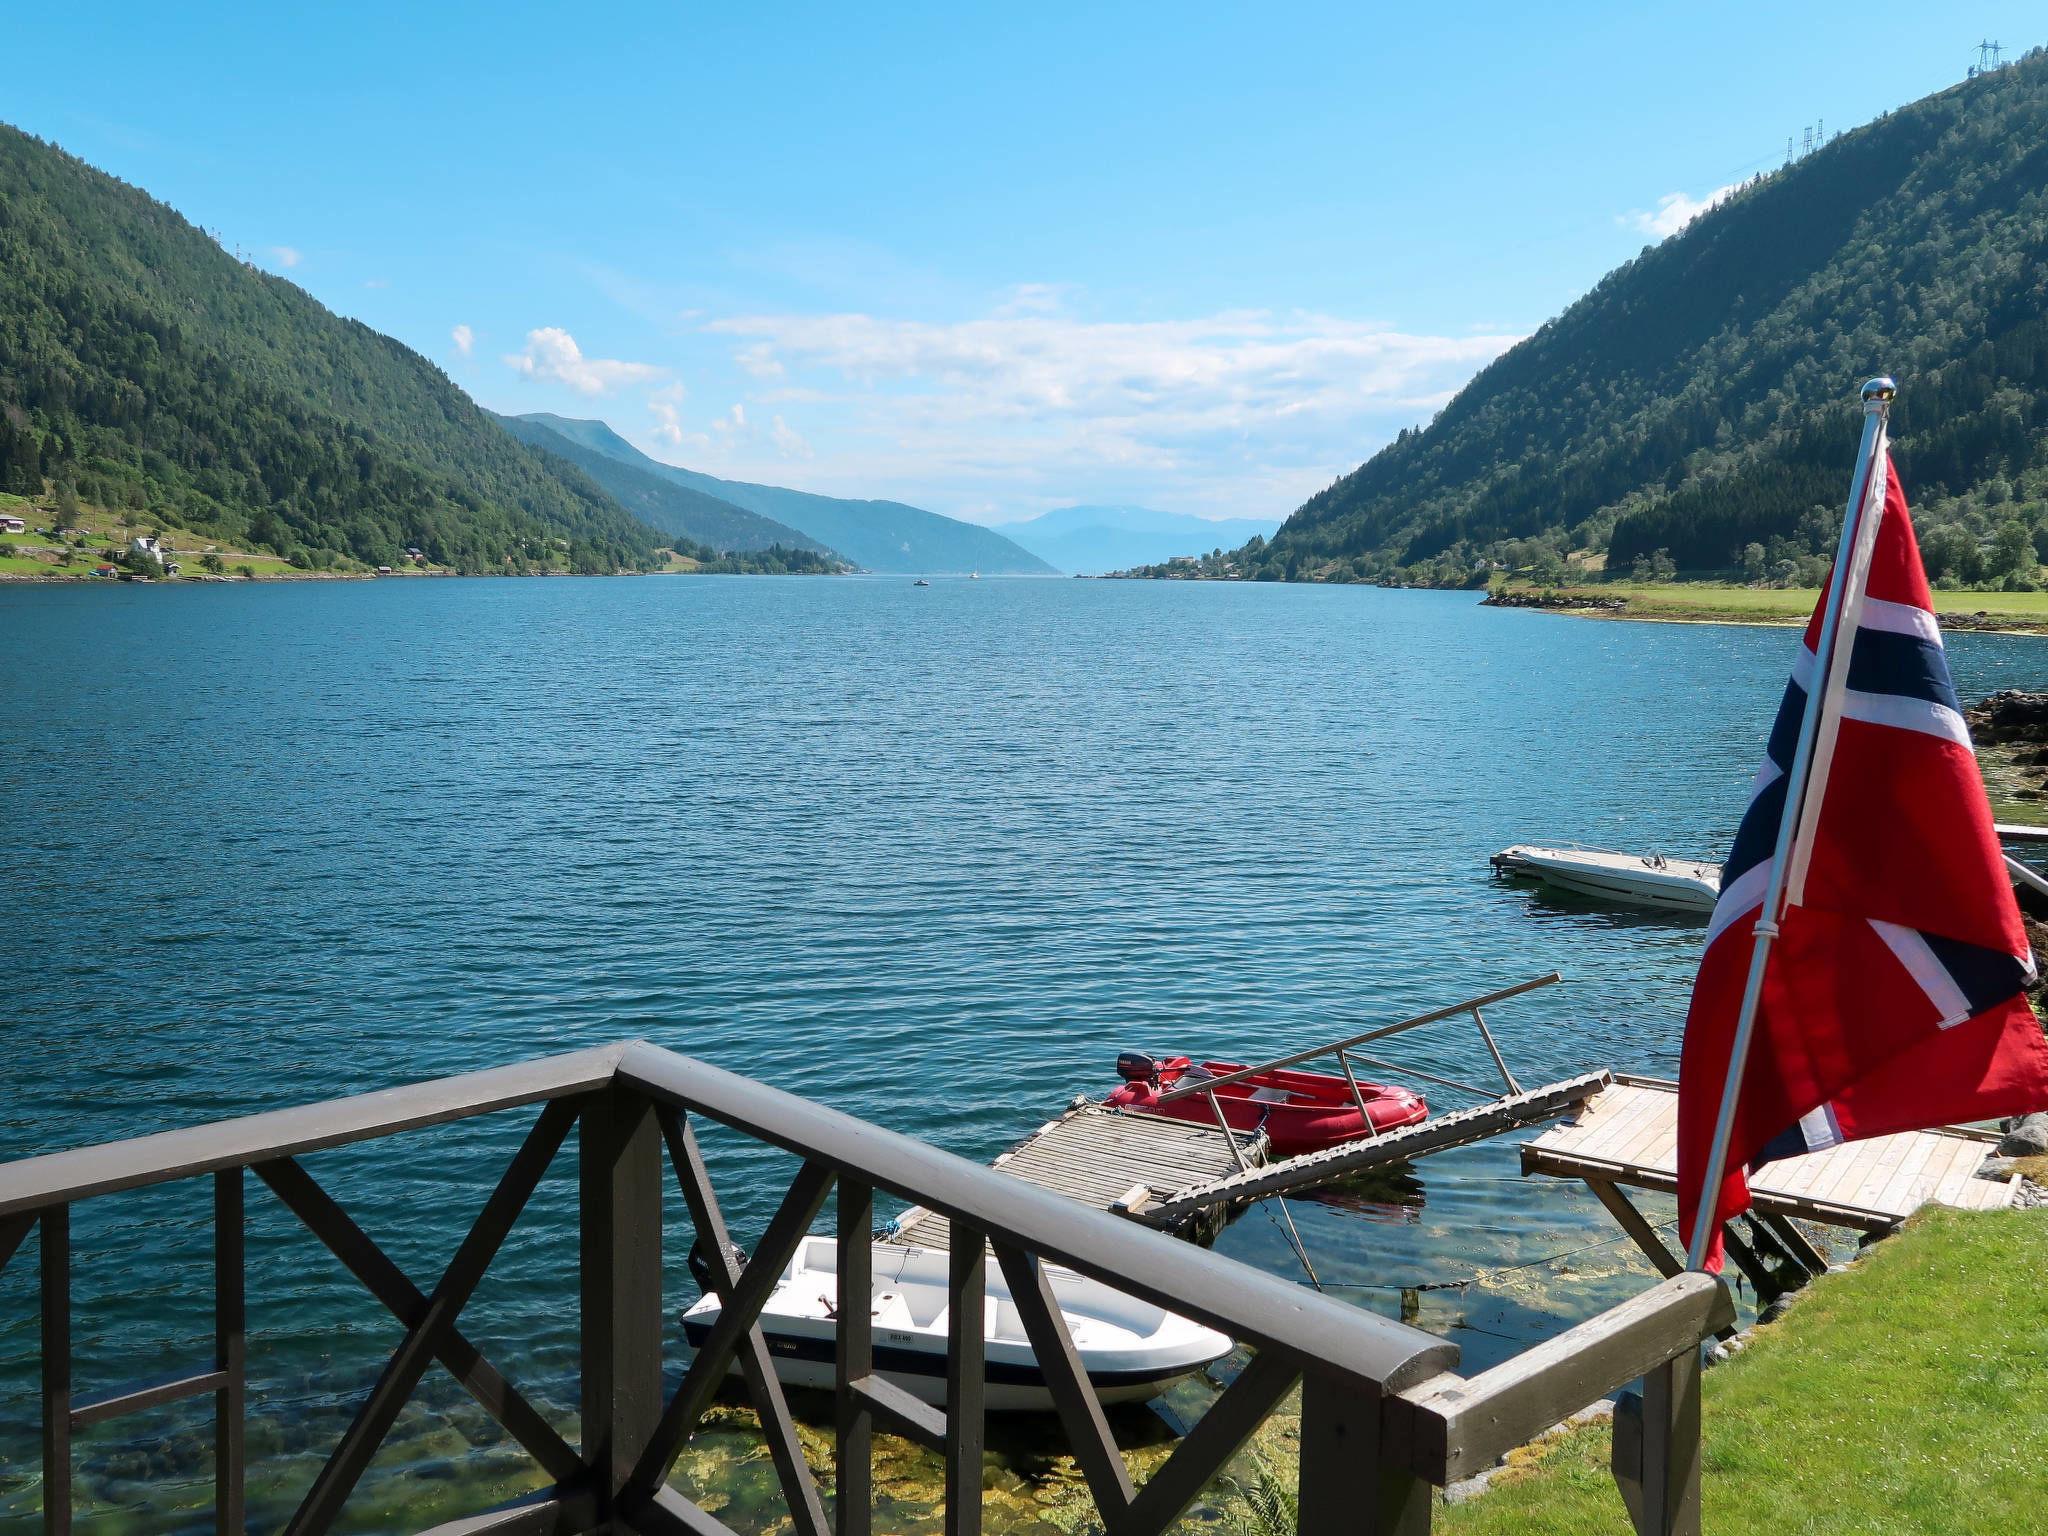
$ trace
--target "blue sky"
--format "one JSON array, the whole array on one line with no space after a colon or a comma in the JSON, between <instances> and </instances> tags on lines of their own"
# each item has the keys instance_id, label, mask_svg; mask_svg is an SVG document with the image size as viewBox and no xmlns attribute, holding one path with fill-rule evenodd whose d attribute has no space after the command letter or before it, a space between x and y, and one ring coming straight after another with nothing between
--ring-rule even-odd
<instances>
[{"instance_id":1,"label":"blue sky","mask_svg":"<svg viewBox=\"0 0 2048 1536\"><path fill-rule=\"evenodd\" d=\"M2042 40L2038 6L2010 4L1622 6L1620 5L1015 6L35 6L10 16L0 116L158 195L259 263L433 358L486 406L602 417L657 457L733 477L902 500L993 523L1076 501L1136 502L1208 515L1280 516L1409 424L1423 421L1484 363L1723 187L1782 162L1787 137L1820 120L1831 133L1962 78L1982 35L2019 50Z\"/></svg>"}]
</instances>

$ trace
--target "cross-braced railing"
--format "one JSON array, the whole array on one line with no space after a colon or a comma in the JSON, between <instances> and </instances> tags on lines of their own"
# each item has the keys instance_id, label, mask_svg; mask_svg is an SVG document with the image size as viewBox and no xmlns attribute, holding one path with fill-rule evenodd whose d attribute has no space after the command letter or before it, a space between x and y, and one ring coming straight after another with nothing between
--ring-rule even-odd
<instances>
[{"instance_id":1,"label":"cross-braced railing","mask_svg":"<svg viewBox=\"0 0 2048 1536\"><path fill-rule=\"evenodd\" d=\"M979 1533L984 1393L983 1296L989 1255L999 1264L1107 1536L1156 1536L1179 1518L1298 1382L1301 1386L1300 1521L1303 1533L1427 1531L1432 1492L1639 1375L1646 1386L1617 1421L1615 1469L1639 1532L1698 1531L1698 1341L1730 1316L1726 1291L1705 1276L1681 1275L1555 1340L1469 1380L1455 1375L1456 1346L867 1123L641 1041L0 1165L0 1268L35 1230L40 1239L44 1531L72 1529L71 1433L129 1412L211 1393L216 1407L216 1529L244 1531L245 1172L251 1171L407 1330L284 1530L302 1536L330 1530L424 1374L438 1361L553 1481L545 1493L438 1528L445 1536L613 1531L655 1536L720 1536L727 1527L668 1485L669 1471L718 1390L735 1367L761 1423L797 1536L869 1536L873 1434L877 1425L942 1453L948 1536ZM841 1305L837 1317L836 1463L831 1513L805 1458L758 1319L780 1275L829 1199L836 1198L838 1287L845 1298L870 1291L873 1202L878 1190L941 1213L951 1222L945 1409L932 1408L875 1372L869 1308ZM215 1184L215 1349L210 1369L85 1403L71 1392L70 1206L109 1193L202 1176ZM1058 1264L1223 1331L1253 1351L1252 1360L1143 1486L1135 1486L1052 1295L1046 1264ZM422 1291L298 1161L308 1152L537 1103L539 1114L438 1280ZM577 1135L581 1379L578 1441L573 1446L459 1329L459 1315L570 1131ZM796 1155L802 1163L750 1261L736 1262L692 1121L717 1122ZM672 1178L683 1198L722 1307L673 1394L664 1399L663 1204Z\"/></svg>"}]
</instances>

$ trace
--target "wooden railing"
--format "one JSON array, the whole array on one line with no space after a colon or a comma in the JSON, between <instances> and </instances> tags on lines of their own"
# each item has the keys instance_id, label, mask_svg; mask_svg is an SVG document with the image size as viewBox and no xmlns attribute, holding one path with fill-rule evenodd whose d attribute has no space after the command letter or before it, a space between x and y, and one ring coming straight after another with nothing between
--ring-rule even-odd
<instances>
[{"instance_id":1,"label":"wooden railing","mask_svg":"<svg viewBox=\"0 0 2048 1536\"><path fill-rule=\"evenodd\" d=\"M1684 1274L1532 1351L1469 1380L1452 1373L1457 1347L903 1136L686 1057L637 1042L0 1165L0 1267L36 1232L41 1250L43 1530L72 1530L72 1431L146 1407L211 1394L216 1416L216 1530L244 1531L244 1198L251 1171L407 1330L284 1530L302 1536L329 1531L425 1372L438 1361L553 1480L546 1493L437 1528L442 1536L606 1531L717 1536L728 1528L667 1483L681 1448L735 1365L760 1420L797 1536L869 1536L873 1435L877 1425L944 1454L948 1536L980 1531L985 1263L991 1251L1004 1274L1107 1536L1157 1536L1184 1512L1298 1381L1301 1385L1300 1524L1303 1533L1427 1531L1432 1492L1628 1381L1646 1377L1642 1398L1617 1421L1616 1471L1640 1532L1698 1531L1698 1342L1732 1312L1718 1281ZM868 1308L842 1307L838 1321L835 1494L830 1512L803 1454L757 1318L796 1246L835 1197L839 1285L854 1296L867 1286L876 1191L938 1211L952 1222L946 1410L931 1409L874 1372ZM211 1368L163 1384L82 1403L71 1392L69 1209L108 1193L199 1177L214 1181L215 1349ZM1053 1262L1221 1330L1255 1351L1251 1362L1143 1486L1134 1485L1053 1300L1045 1264ZM298 1161L305 1153L537 1103L539 1114L436 1283L423 1290L373 1242ZM459 1315L507 1232L573 1129L577 1140L581 1380L578 1442L571 1444L459 1329ZM692 1122L717 1122L799 1156L801 1165L750 1262L736 1264ZM663 1399L663 1205L671 1177L683 1197L723 1306L675 1392Z\"/></svg>"}]
</instances>

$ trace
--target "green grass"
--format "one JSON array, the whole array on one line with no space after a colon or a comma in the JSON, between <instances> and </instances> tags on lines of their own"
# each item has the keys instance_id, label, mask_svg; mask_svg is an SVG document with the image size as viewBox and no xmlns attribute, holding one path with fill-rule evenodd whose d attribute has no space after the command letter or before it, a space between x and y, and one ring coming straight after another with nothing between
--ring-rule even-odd
<instances>
[{"instance_id":1,"label":"green grass","mask_svg":"<svg viewBox=\"0 0 2048 1536\"><path fill-rule=\"evenodd\" d=\"M2048 1213L1963 1213L1932 1208L1841 1275L1822 1278L1781 1322L1761 1328L1747 1350L1704 1375L1703 1525L1709 1532L1867 1533L1871 1536L1965 1536L2042 1528L2048 1461L2048 1294L2039 1277L2048 1262ZM1435 1530L1455 1536L1625 1532L1630 1528L1608 1470L1609 1431L1602 1425L1576 1430L1530 1453L1475 1500L1440 1510Z\"/></svg>"},{"instance_id":2,"label":"green grass","mask_svg":"<svg viewBox=\"0 0 2048 1536\"><path fill-rule=\"evenodd\" d=\"M1803 622L1820 598L1817 589L1759 588L1716 582L1641 583L1618 580L1562 589L1590 597L1623 597L1629 602L1624 616L1739 622ZM1972 615L1980 613L2011 620L2016 627L2048 626L2048 592L1937 592L1933 594L1937 613ZM1512 590L1531 591L1527 583L1511 583Z\"/></svg>"}]
</instances>

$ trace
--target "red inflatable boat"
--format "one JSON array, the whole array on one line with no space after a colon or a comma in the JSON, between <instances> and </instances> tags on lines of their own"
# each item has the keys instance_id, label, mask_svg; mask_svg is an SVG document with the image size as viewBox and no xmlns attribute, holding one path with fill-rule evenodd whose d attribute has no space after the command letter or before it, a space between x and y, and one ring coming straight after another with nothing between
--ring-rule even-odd
<instances>
[{"instance_id":1,"label":"red inflatable boat","mask_svg":"<svg viewBox=\"0 0 2048 1536\"><path fill-rule=\"evenodd\" d=\"M1360 1081L1358 1087L1371 1123L1369 1127L1345 1077L1279 1068L1223 1085L1213 1095L1232 1129L1251 1133L1263 1127L1270 1137L1272 1154L1283 1159L1422 1122L1429 1113L1424 1099L1406 1089ZM1117 1070L1124 1083L1104 1101L1114 1108L1213 1125L1210 1095L1198 1093L1163 1104L1158 1097L1171 1089L1243 1070L1239 1064L1216 1062L1193 1063L1186 1055L1159 1061L1141 1052L1124 1052L1117 1058Z\"/></svg>"}]
</instances>

